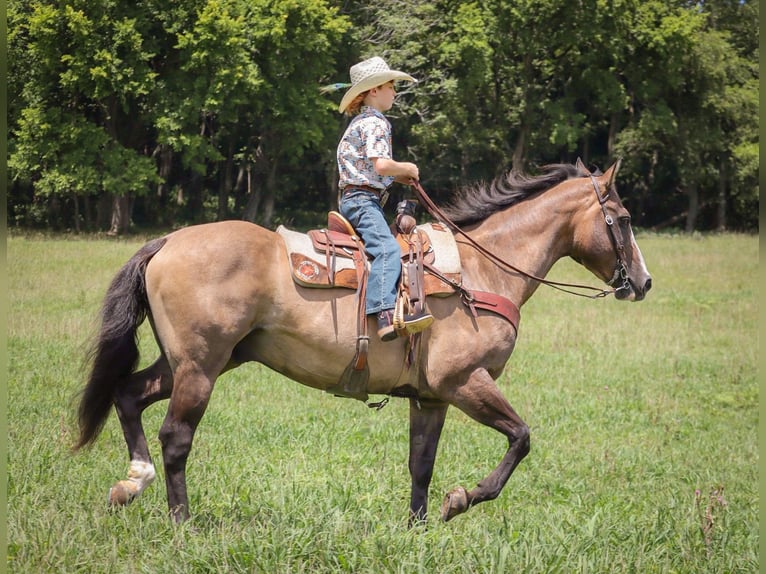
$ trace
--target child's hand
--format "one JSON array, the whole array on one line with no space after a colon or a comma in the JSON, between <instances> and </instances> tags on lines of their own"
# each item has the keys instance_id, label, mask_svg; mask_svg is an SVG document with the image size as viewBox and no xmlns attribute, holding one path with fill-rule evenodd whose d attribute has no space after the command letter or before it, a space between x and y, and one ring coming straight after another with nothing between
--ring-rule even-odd
<instances>
[{"instance_id":1,"label":"child's hand","mask_svg":"<svg viewBox=\"0 0 766 574\"><path fill-rule=\"evenodd\" d=\"M419 178L419 170L416 164L408 162L403 162L402 166L403 165L405 169L405 177L417 181Z\"/></svg>"}]
</instances>

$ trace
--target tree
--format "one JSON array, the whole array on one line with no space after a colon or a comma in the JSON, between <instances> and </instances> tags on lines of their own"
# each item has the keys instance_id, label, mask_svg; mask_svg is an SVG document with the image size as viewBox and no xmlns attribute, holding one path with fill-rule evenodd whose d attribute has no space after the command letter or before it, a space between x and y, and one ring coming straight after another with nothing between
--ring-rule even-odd
<instances>
[{"instance_id":1,"label":"tree","mask_svg":"<svg viewBox=\"0 0 766 574\"><path fill-rule=\"evenodd\" d=\"M307 159L311 153L334 145L334 111L330 102L319 94L319 80L334 70L336 46L348 29L349 22L333 8L319 0L307 1L282 0L275 2L263 2L254 8L251 25L256 26L254 40L264 81L260 96L261 112L253 116L250 126L256 139L255 158L258 171L265 174L264 182L249 199L245 214L246 219L255 220L258 209L262 210L260 221L268 225L272 221L276 201L296 196L299 204L306 194L301 185L303 179L300 173L306 166ZM324 204L320 196L318 204Z\"/></svg>"},{"instance_id":2,"label":"tree","mask_svg":"<svg viewBox=\"0 0 766 574\"><path fill-rule=\"evenodd\" d=\"M744 159L757 148L757 136L749 126L757 122L757 107L753 105L758 90L754 86L757 75L750 62L739 57L728 41L728 34L711 28L709 14L705 11L706 3L694 10L651 2L643 3L635 13L637 21L630 29L636 37L635 63L626 70L626 81L631 98L629 122L620 135L617 150L626 156L627 172L632 174L644 196L655 190L651 205L662 211L679 212L682 208L676 199L685 196L685 230L697 229L701 211L717 205L718 220L712 226L725 228L725 209L720 208L727 202L737 149L744 152ZM747 173L752 178L752 162L739 162ZM663 186L682 194L657 193ZM641 173L648 174L648 180L640 181ZM752 197L752 190L744 195Z\"/></svg>"},{"instance_id":3,"label":"tree","mask_svg":"<svg viewBox=\"0 0 766 574\"><path fill-rule=\"evenodd\" d=\"M86 202L95 194L105 192L114 197L120 216L112 221L112 232L124 232L129 220L129 201L131 196L145 193L148 183L158 180L151 161L139 152L145 136L141 126L127 120L129 111L140 104L150 90L154 75L148 65L151 54L145 51L137 19L128 17L126 7L100 1L76 1L55 5L37 2L27 5L12 3L10 12L13 30L9 39L16 55L22 51L16 41L21 39L28 49L22 59L12 64L11 75L19 71L26 80L22 91L24 104L15 123L16 133L9 157L9 167L15 178L32 182L39 197L72 201L75 205L75 226L79 225L79 202L81 198Z\"/></svg>"},{"instance_id":4,"label":"tree","mask_svg":"<svg viewBox=\"0 0 766 574\"><path fill-rule=\"evenodd\" d=\"M216 0L180 0L173 2L109 0L58 2L39 0L31 3L11 2L11 52L21 57L13 61L12 77L19 78L12 100L10 167L19 198L27 188L33 190L35 201L55 205L72 200L113 197L111 232L125 232L136 197L161 208L169 208L173 191L187 221L201 221L210 195L207 180L218 177L218 217L228 217L228 195L234 182L233 171L247 171L261 149L272 164L294 170L304 152L321 141L331 116L316 90L319 76L330 71L336 46L348 24L327 2ZM277 190L275 170L266 203L273 203ZM148 195L154 185L158 194Z\"/></svg>"}]
</instances>

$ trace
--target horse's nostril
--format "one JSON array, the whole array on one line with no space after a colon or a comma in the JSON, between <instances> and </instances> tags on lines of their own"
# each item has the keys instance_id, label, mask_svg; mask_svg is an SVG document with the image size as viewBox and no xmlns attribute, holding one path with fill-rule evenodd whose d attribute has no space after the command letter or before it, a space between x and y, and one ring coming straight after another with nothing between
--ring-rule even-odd
<instances>
[{"instance_id":1,"label":"horse's nostril","mask_svg":"<svg viewBox=\"0 0 766 574\"><path fill-rule=\"evenodd\" d=\"M650 278L648 278L645 283L644 286L644 292L648 292L651 289L652 285L652 279Z\"/></svg>"}]
</instances>

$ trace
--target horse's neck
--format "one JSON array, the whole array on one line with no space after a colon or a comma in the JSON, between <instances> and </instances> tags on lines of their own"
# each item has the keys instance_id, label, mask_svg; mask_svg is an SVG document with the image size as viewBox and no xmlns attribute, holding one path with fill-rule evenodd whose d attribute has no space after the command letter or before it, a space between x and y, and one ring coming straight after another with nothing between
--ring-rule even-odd
<instances>
[{"instance_id":1,"label":"horse's neck","mask_svg":"<svg viewBox=\"0 0 766 574\"><path fill-rule=\"evenodd\" d=\"M573 230L570 212L561 202L561 195L550 191L490 216L471 232L471 236L503 260L528 274L544 278L558 259L570 254L573 238ZM482 280L492 283L494 291L501 292L520 306L533 294L539 285L537 281L503 268L479 255L476 269Z\"/></svg>"}]
</instances>

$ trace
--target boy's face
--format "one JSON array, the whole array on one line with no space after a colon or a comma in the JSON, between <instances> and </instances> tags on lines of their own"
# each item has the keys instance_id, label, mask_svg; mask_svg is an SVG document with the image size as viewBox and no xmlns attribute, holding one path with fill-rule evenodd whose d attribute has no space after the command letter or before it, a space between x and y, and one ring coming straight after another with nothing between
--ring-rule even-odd
<instances>
[{"instance_id":1,"label":"boy's face","mask_svg":"<svg viewBox=\"0 0 766 574\"><path fill-rule=\"evenodd\" d=\"M393 81L387 83L370 90L370 104L379 111L384 112L390 110L396 97L396 93Z\"/></svg>"}]
</instances>

